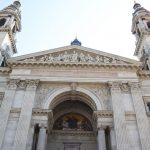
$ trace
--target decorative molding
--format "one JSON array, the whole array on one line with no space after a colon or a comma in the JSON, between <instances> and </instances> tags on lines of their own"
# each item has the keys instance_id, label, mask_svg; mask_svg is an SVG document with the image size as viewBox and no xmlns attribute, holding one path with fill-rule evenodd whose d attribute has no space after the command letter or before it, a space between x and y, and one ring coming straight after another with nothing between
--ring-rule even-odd
<instances>
[{"instance_id":1,"label":"decorative molding","mask_svg":"<svg viewBox=\"0 0 150 150\"><path fill-rule=\"evenodd\" d=\"M8 67L0 67L0 74L9 74L11 71L12 70Z\"/></svg>"},{"instance_id":2,"label":"decorative molding","mask_svg":"<svg viewBox=\"0 0 150 150\"><path fill-rule=\"evenodd\" d=\"M73 136L86 137L96 137L96 134L94 132L90 131L65 131L67 130L63 131L53 130L49 133L53 136L53 135L66 136Z\"/></svg>"},{"instance_id":3,"label":"decorative molding","mask_svg":"<svg viewBox=\"0 0 150 150\"><path fill-rule=\"evenodd\" d=\"M50 113L52 113L52 110L46 109L38 109L34 108L32 111L32 114L35 116L46 116Z\"/></svg>"},{"instance_id":4,"label":"decorative molding","mask_svg":"<svg viewBox=\"0 0 150 150\"><path fill-rule=\"evenodd\" d=\"M25 67L23 68L30 67L34 67L32 68L36 67L40 68L44 66L45 67L65 67L69 68L70 66L70 68L74 67L75 69L75 67L88 68L88 70L91 66L92 70L94 68L103 70L107 70L111 71L116 70L123 70L121 71L128 70L135 71L139 70L140 66L139 64L113 64L109 63L111 64L107 64L103 63L105 64L89 63L60 63L62 62L58 63L44 62L29 62L28 60L28 62L12 60L9 60L7 64L13 68L18 67Z\"/></svg>"},{"instance_id":5,"label":"decorative molding","mask_svg":"<svg viewBox=\"0 0 150 150\"><path fill-rule=\"evenodd\" d=\"M99 118L112 118L113 116L113 112L111 111L94 111L93 117L98 119Z\"/></svg>"},{"instance_id":6,"label":"decorative molding","mask_svg":"<svg viewBox=\"0 0 150 150\"><path fill-rule=\"evenodd\" d=\"M137 74L140 79L150 79L150 71L148 70L146 71L142 70L144 71L140 70Z\"/></svg>"}]
</instances>

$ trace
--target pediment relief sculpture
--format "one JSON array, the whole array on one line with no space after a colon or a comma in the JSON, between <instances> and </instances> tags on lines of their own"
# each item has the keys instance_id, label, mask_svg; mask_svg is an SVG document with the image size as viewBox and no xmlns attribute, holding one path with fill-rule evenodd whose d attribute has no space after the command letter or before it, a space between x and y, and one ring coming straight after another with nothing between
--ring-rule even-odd
<instances>
[{"instance_id":1,"label":"pediment relief sculpture","mask_svg":"<svg viewBox=\"0 0 150 150\"><path fill-rule=\"evenodd\" d=\"M74 51L69 52L65 51L60 53L54 54L56 53L52 54L48 54L41 56L33 57L22 60L23 61L27 62L29 61L38 62L36 61L41 62L58 63L106 63L108 64L110 63L117 64L115 63L120 64L129 64L129 62L127 62L120 60L116 58L113 58L100 55L95 55L95 54L93 55L89 53L79 52L78 52L74 50Z\"/></svg>"}]
</instances>

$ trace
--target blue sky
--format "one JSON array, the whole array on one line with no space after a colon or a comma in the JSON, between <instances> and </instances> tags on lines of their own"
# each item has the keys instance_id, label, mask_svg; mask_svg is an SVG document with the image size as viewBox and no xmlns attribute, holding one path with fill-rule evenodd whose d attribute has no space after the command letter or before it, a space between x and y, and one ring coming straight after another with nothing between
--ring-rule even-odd
<instances>
[{"instance_id":1,"label":"blue sky","mask_svg":"<svg viewBox=\"0 0 150 150\"><path fill-rule=\"evenodd\" d=\"M21 0L22 5L21 9L22 13L22 31L17 36L17 43L18 55L26 54L50 49L59 47L64 46L70 45L70 42L75 38L76 34L78 38L81 41L83 46L123 56L125 57L134 58L133 55L135 48L135 39L131 32L131 28L133 8L134 0L60 0ZM0 0L0 10L13 2L13 0ZM150 0L138 0L141 5L150 10Z\"/></svg>"}]
</instances>

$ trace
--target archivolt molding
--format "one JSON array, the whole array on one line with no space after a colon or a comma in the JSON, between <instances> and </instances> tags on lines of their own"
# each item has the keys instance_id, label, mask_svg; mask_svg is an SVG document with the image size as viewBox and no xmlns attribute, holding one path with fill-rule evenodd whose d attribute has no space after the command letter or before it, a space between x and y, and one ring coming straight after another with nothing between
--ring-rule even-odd
<instances>
[{"instance_id":1,"label":"archivolt molding","mask_svg":"<svg viewBox=\"0 0 150 150\"><path fill-rule=\"evenodd\" d=\"M48 108L52 109L55 105L55 101L53 101L55 97L61 94L67 92L71 92L71 90L72 92L71 87L63 87L65 88L60 88L49 94L48 95L44 101L42 105L42 108L46 109L50 109ZM84 94L89 96L92 100L90 100L91 105L93 106L94 103L95 106L95 110L102 110L104 107L102 101L100 99L99 100L97 96L90 91L89 90L78 87L76 88L76 92L80 92Z\"/></svg>"}]
</instances>

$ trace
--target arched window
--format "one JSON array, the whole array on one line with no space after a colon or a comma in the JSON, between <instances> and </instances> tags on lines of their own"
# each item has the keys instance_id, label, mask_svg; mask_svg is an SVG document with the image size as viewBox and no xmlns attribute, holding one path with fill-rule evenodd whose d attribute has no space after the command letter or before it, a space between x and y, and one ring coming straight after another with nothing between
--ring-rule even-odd
<instances>
[{"instance_id":1,"label":"arched window","mask_svg":"<svg viewBox=\"0 0 150 150\"><path fill-rule=\"evenodd\" d=\"M0 20L0 27L1 27L5 24L6 20L7 19L3 18L1 19Z\"/></svg>"}]
</instances>

